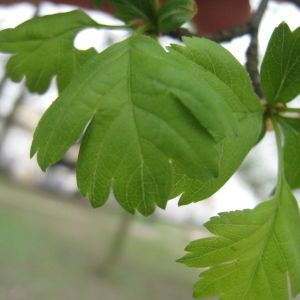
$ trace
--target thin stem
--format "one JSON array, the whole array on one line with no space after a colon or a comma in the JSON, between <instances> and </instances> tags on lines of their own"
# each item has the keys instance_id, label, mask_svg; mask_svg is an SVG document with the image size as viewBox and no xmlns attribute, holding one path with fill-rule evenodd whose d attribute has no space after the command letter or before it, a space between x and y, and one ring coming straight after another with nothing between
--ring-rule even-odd
<instances>
[{"instance_id":1,"label":"thin stem","mask_svg":"<svg viewBox=\"0 0 300 300\"><path fill-rule=\"evenodd\" d=\"M104 27L104 29L117 30L130 30L134 28L134 26L132 25L110 25L98 23L97 26L98 27L103 29Z\"/></svg>"},{"instance_id":2,"label":"thin stem","mask_svg":"<svg viewBox=\"0 0 300 300\"><path fill-rule=\"evenodd\" d=\"M218 32L214 34L208 35L202 35L202 37L212 40L219 43L226 42L230 42L232 39L243 36L244 35L249 33L251 25L251 23L248 23L236 26L235 26L229 29Z\"/></svg>"},{"instance_id":3,"label":"thin stem","mask_svg":"<svg viewBox=\"0 0 300 300\"><path fill-rule=\"evenodd\" d=\"M192 37L201 37L206 38L219 43L224 42L228 42L235 38L242 36L249 33L250 29L250 23L246 23L248 24L239 25L226 30L220 31L216 33L208 35L198 34L193 33L188 30L189 29L183 28L179 28L168 33L167 35L174 38L181 40L183 36Z\"/></svg>"},{"instance_id":4,"label":"thin stem","mask_svg":"<svg viewBox=\"0 0 300 300\"><path fill-rule=\"evenodd\" d=\"M261 0L259 6L253 15L250 24L251 26L249 32L251 36L251 40L248 48L246 54L247 59L246 64L246 68L249 74L252 81L253 86L256 93L260 98L263 98L263 94L260 82L260 77L258 67L259 63L258 44L258 30L262 19L265 12L267 8L268 2L270 0Z\"/></svg>"},{"instance_id":5,"label":"thin stem","mask_svg":"<svg viewBox=\"0 0 300 300\"><path fill-rule=\"evenodd\" d=\"M260 77L258 67L258 60L259 62L258 56L259 58L258 51L258 34L257 32L253 32L251 36L251 40L246 52L246 56L247 58L245 66L250 76L254 90L261 100L263 98L263 94L260 82Z\"/></svg>"},{"instance_id":6,"label":"thin stem","mask_svg":"<svg viewBox=\"0 0 300 300\"><path fill-rule=\"evenodd\" d=\"M285 171L284 162L284 156L283 147L284 143L280 126L274 115L271 120L272 120L272 122L275 134L277 147L278 157L278 173L277 186L279 186L282 184L284 176Z\"/></svg>"},{"instance_id":7,"label":"thin stem","mask_svg":"<svg viewBox=\"0 0 300 300\"><path fill-rule=\"evenodd\" d=\"M133 34L136 35L138 35L146 33L151 27L149 24L145 24L141 26L140 26L135 30Z\"/></svg>"},{"instance_id":8,"label":"thin stem","mask_svg":"<svg viewBox=\"0 0 300 300\"><path fill-rule=\"evenodd\" d=\"M252 27L254 27L257 31L260 24L266 10L268 5L269 0L261 0L259 6L253 15L251 21Z\"/></svg>"},{"instance_id":9,"label":"thin stem","mask_svg":"<svg viewBox=\"0 0 300 300\"><path fill-rule=\"evenodd\" d=\"M35 5L35 10L33 15L32 18L38 17L40 14L40 5L38 4Z\"/></svg>"},{"instance_id":10,"label":"thin stem","mask_svg":"<svg viewBox=\"0 0 300 300\"><path fill-rule=\"evenodd\" d=\"M275 107L276 110L282 112L287 112L296 113L300 113L300 108L296 108L284 107Z\"/></svg>"}]
</instances>

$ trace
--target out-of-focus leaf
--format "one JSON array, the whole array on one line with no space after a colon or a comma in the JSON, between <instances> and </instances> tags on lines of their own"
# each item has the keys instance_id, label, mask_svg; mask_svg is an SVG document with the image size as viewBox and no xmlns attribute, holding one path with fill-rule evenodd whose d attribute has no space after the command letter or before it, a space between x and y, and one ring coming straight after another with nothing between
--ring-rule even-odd
<instances>
[{"instance_id":1,"label":"out-of-focus leaf","mask_svg":"<svg viewBox=\"0 0 300 300\"><path fill-rule=\"evenodd\" d=\"M300 290L300 215L296 200L290 191L287 183L283 179L278 186L276 194L273 199L258 205L255 209L222 213L218 217L214 217L204 226L216 236L193 241L185 248L189 253L179 260L188 266L200 268L209 268L200 274L200 279L194 287L194 297L201 298L220 296L220 300L230 300L234 299L245 300L261 299L266 300L289 300L289 294L296 296Z\"/></svg>"},{"instance_id":2,"label":"out-of-focus leaf","mask_svg":"<svg viewBox=\"0 0 300 300\"><path fill-rule=\"evenodd\" d=\"M263 60L261 70L261 82L264 94L268 102L288 102L294 99L300 92L300 26L295 31L291 31L286 23L281 23L274 31L269 42L268 47Z\"/></svg>"},{"instance_id":3,"label":"out-of-focus leaf","mask_svg":"<svg viewBox=\"0 0 300 300\"><path fill-rule=\"evenodd\" d=\"M87 15L81 11L73 11L71 12L44 16L31 19L25 22L13 29L6 29L0 32L0 51L13 54L7 64L7 75L14 81L18 82L25 76L27 86L31 92L44 93L49 86L51 79L56 76L59 90L64 89L69 83L74 74L87 60L95 55L96 51L92 49L84 51L76 49L73 44L75 36L83 29L92 26L100 26Z\"/></svg>"},{"instance_id":4,"label":"out-of-focus leaf","mask_svg":"<svg viewBox=\"0 0 300 300\"><path fill-rule=\"evenodd\" d=\"M127 23L135 22L139 20L149 24L154 23L156 19L156 0L108 0L115 8L116 12L115 16L120 19Z\"/></svg>"},{"instance_id":5,"label":"out-of-focus leaf","mask_svg":"<svg viewBox=\"0 0 300 300\"><path fill-rule=\"evenodd\" d=\"M197 8L194 0L170 0L163 3L160 7L158 14L158 22L159 32L163 33L168 32L179 27L186 22L192 19L196 12Z\"/></svg>"}]
</instances>

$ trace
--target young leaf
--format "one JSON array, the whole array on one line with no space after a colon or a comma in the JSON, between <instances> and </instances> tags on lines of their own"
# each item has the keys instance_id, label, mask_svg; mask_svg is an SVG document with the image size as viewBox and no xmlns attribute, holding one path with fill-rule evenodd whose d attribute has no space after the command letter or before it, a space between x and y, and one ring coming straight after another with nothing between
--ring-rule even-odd
<instances>
[{"instance_id":1,"label":"young leaf","mask_svg":"<svg viewBox=\"0 0 300 300\"><path fill-rule=\"evenodd\" d=\"M194 287L194 297L201 298L219 296L223 300L230 300L234 299L245 300L259 299L266 300L273 300L278 299L289 300L289 286L294 297L300 292L300 215L296 200L290 191L287 183L282 180L273 199L259 205L254 209L219 214L218 218L214 217L205 225L208 230L216 236L202 239L191 242L186 249L189 253L179 260L188 266L208 269L200 274L200 279Z\"/></svg>"},{"instance_id":2,"label":"young leaf","mask_svg":"<svg viewBox=\"0 0 300 300\"><path fill-rule=\"evenodd\" d=\"M278 120L284 136L284 143L283 148L284 158L285 174L287 181L292 189L299 188L300 186L300 154L299 156L300 150L300 119L291 118L283 117L277 117L276 119Z\"/></svg>"},{"instance_id":3,"label":"young leaf","mask_svg":"<svg viewBox=\"0 0 300 300\"><path fill-rule=\"evenodd\" d=\"M160 7L158 14L158 25L160 33L168 32L175 29L179 27L186 22L192 19L196 12L197 8L196 4L195 4L194 0L170 0L163 3Z\"/></svg>"},{"instance_id":4,"label":"young leaf","mask_svg":"<svg viewBox=\"0 0 300 300\"><path fill-rule=\"evenodd\" d=\"M219 153L218 143L228 136L235 135L237 122L222 94L214 90L200 75L190 71L185 64L172 59L155 40L148 37L134 36L124 41L114 45L90 60L43 116L36 130L30 155L37 153L38 162L43 170L60 159L69 147L78 140L89 122L81 146L77 171L79 188L84 195L88 195L94 206L102 205L106 200L111 187L119 203L129 211L136 209L146 215L153 211L155 203L163 208L169 198L173 179L173 164L179 165L183 171L193 178L209 179L218 175Z\"/></svg>"},{"instance_id":5,"label":"young leaf","mask_svg":"<svg viewBox=\"0 0 300 300\"><path fill-rule=\"evenodd\" d=\"M261 82L264 94L268 102L288 102L294 99L300 92L300 27L292 32L286 23L281 23L274 31L269 42L268 47L263 60L261 68Z\"/></svg>"},{"instance_id":6,"label":"young leaf","mask_svg":"<svg viewBox=\"0 0 300 300\"><path fill-rule=\"evenodd\" d=\"M44 93L49 86L52 77L57 76L57 84L60 91L67 86L76 71L90 58L97 53L94 49L83 51L76 49L73 45L74 39L78 32L87 27L100 26L82 11L73 11L71 12L44 16L31 19L25 22L13 29L7 29L0 32L0 51L14 54L9 60L7 64L7 75L14 81L19 82L25 75L27 88L32 92Z\"/></svg>"},{"instance_id":7,"label":"young leaf","mask_svg":"<svg viewBox=\"0 0 300 300\"><path fill-rule=\"evenodd\" d=\"M224 98L227 103L235 113L239 121L239 133L235 136L227 137L219 146L222 153L220 161L219 172L218 177L209 179L209 181L204 181L200 179L191 179L178 168L176 170L177 174L174 195L182 194L180 201L180 205L186 204L204 199L210 196L222 186L236 170L248 152L258 140L262 132L263 118L263 110L256 95L253 90L248 74L236 59L226 50L221 46L209 40L196 38L184 38L185 46L173 45L170 50L170 54L173 59L183 62L191 71L196 73L208 82L212 88L223 94Z\"/></svg>"},{"instance_id":8,"label":"young leaf","mask_svg":"<svg viewBox=\"0 0 300 300\"><path fill-rule=\"evenodd\" d=\"M116 12L115 16L120 19L126 23L130 23L138 20L142 20L146 23L151 24L156 22L156 0L142 0L144 1L138 0L108 0L115 8Z\"/></svg>"}]
</instances>

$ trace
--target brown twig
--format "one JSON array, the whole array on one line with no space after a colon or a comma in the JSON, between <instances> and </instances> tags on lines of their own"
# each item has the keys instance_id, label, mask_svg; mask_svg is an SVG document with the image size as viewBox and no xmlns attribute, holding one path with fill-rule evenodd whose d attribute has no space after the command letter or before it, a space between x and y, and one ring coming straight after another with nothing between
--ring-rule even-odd
<instances>
[{"instance_id":1,"label":"brown twig","mask_svg":"<svg viewBox=\"0 0 300 300\"><path fill-rule=\"evenodd\" d=\"M206 35L202 35L193 33L188 30L189 29L183 28L179 28L175 30L168 33L167 35L176 39L182 40L182 37L186 36L191 37L193 36L198 37L203 37L214 41L219 43L231 41L233 39L244 35L250 32L251 25L248 23L245 24L241 25L230 28L231 29L221 31L214 34Z\"/></svg>"},{"instance_id":2,"label":"brown twig","mask_svg":"<svg viewBox=\"0 0 300 300\"><path fill-rule=\"evenodd\" d=\"M251 35L251 40L246 52L246 56L247 58L245 66L251 78L253 87L256 93L259 97L259 98L263 98L263 95L260 82L260 79L258 67L258 36L257 32L252 34Z\"/></svg>"},{"instance_id":3,"label":"brown twig","mask_svg":"<svg viewBox=\"0 0 300 300\"><path fill-rule=\"evenodd\" d=\"M261 0L258 8L252 16L250 24L251 25L249 33L251 37L250 43L246 52L247 61L245 66L250 76L255 91L260 98L263 98L263 95L260 82L260 77L258 67L259 62L258 47L258 31L261 21L266 10L268 5L268 0Z\"/></svg>"}]
</instances>

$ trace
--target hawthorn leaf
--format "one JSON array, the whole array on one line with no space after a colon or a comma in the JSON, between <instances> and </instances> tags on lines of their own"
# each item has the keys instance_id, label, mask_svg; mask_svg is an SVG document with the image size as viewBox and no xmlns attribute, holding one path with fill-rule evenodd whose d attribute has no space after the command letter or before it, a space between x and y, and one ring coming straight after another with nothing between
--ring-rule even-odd
<instances>
[{"instance_id":1,"label":"hawthorn leaf","mask_svg":"<svg viewBox=\"0 0 300 300\"><path fill-rule=\"evenodd\" d=\"M239 120L239 134L236 136L229 137L223 140L219 145L219 150L221 151L218 176L205 180L199 178L195 179L190 177L177 166L175 167L174 183L175 181L172 197L180 195L179 204L180 206L189 204L193 202L197 202L208 198L221 188L238 168L248 153L258 141L264 129L263 126L261 113L252 114Z\"/></svg>"},{"instance_id":2,"label":"hawthorn leaf","mask_svg":"<svg viewBox=\"0 0 300 300\"><path fill-rule=\"evenodd\" d=\"M186 248L187 254L178 261L191 267L208 268L200 274L200 280L194 285L194 297L201 298L220 296L220 300L230 300L234 299L245 300L259 299L266 300L288 300L291 293L294 297L300 292L300 217L297 202L284 179L282 179L273 199L262 203L252 210L235 211L226 213L221 213L216 217L210 219L204 226L215 236L192 241Z\"/></svg>"},{"instance_id":3,"label":"hawthorn leaf","mask_svg":"<svg viewBox=\"0 0 300 300\"><path fill-rule=\"evenodd\" d=\"M300 119L291 118L285 117L277 117L276 120L278 120L281 129L284 136L283 152L284 156L284 164L285 174L287 181L292 189L300 188L300 154L299 156L300 150Z\"/></svg>"},{"instance_id":4,"label":"hawthorn leaf","mask_svg":"<svg viewBox=\"0 0 300 300\"><path fill-rule=\"evenodd\" d=\"M263 91L267 101L271 103L278 102L288 102L294 99L300 92L300 27L293 31L292 32L286 23L281 23L274 31L269 42L261 67L261 82Z\"/></svg>"},{"instance_id":5,"label":"hawthorn leaf","mask_svg":"<svg viewBox=\"0 0 300 300\"><path fill-rule=\"evenodd\" d=\"M146 23L153 23L156 19L156 0L108 0L115 8L116 12L115 16L126 23L130 23L135 22L138 20L142 20Z\"/></svg>"},{"instance_id":6,"label":"hawthorn leaf","mask_svg":"<svg viewBox=\"0 0 300 300\"><path fill-rule=\"evenodd\" d=\"M43 170L60 159L71 145L77 141L83 134L77 168L78 185L83 195L87 195L95 207L105 203L111 188L117 200L125 209L132 212L137 208L144 216L152 213L156 205L164 208L173 187L173 164L177 165L192 178L200 178L207 180L218 175L220 152L218 145L228 136L236 135L237 120L221 93L213 89L200 75L190 71L185 64L175 60L152 38L144 36L133 36L122 42L113 45L92 59L85 65L59 97L44 114L35 132L30 155L36 154L39 164Z\"/></svg>"},{"instance_id":7,"label":"hawthorn leaf","mask_svg":"<svg viewBox=\"0 0 300 300\"><path fill-rule=\"evenodd\" d=\"M186 22L192 19L195 14L197 10L197 7L194 0L170 0L163 3L160 7L158 14L158 22L159 32L163 33L168 32L175 29L179 27Z\"/></svg>"},{"instance_id":8,"label":"hawthorn leaf","mask_svg":"<svg viewBox=\"0 0 300 300\"><path fill-rule=\"evenodd\" d=\"M59 91L63 90L69 83L74 74L85 62L96 54L95 49L81 50L76 49L73 44L75 37L82 29L93 26L99 27L99 25L86 14L81 11L77 10L69 12L37 17L29 20L12 29L6 29L0 32L0 51L13 54L6 65L7 74L13 81L18 82L25 76L26 78L26 85L31 92L43 93L48 89L51 79L56 75Z\"/></svg>"},{"instance_id":9,"label":"hawthorn leaf","mask_svg":"<svg viewBox=\"0 0 300 300\"><path fill-rule=\"evenodd\" d=\"M198 72L216 89L223 93L227 93L226 101L232 108L236 112L248 113L253 112L262 111L262 109L258 98L253 89L251 81L248 74L245 69L230 52L216 42L203 38L187 37L183 37L184 45L173 44L169 47L170 53L173 59L184 61L188 59L190 66L194 72Z\"/></svg>"},{"instance_id":10,"label":"hawthorn leaf","mask_svg":"<svg viewBox=\"0 0 300 300\"><path fill-rule=\"evenodd\" d=\"M198 74L209 83L213 89L223 94L225 100L235 114L239 123L237 135L228 136L223 142L218 144L221 154L219 169L219 175L206 181L199 179L191 178L178 168L176 168L175 187L173 194L174 197L181 194L179 205L183 205L205 199L217 191L230 177L236 170L241 163L248 152L257 142L262 134L263 128L263 111L258 98L254 92L248 74L240 63L225 49L216 43L206 39L192 38L183 38L185 46L177 45L172 45L170 49L170 54L174 60L185 62L191 71Z\"/></svg>"}]
</instances>

